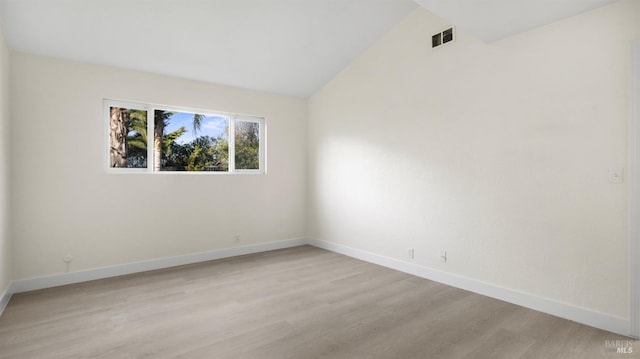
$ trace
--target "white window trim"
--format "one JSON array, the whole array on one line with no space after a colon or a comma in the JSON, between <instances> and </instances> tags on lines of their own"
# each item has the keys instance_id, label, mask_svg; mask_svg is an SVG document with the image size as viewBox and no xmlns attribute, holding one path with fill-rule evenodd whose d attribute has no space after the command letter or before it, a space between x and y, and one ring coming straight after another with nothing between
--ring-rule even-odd
<instances>
[{"instance_id":1,"label":"white window trim","mask_svg":"<svg viewBox=\"0 0 640 359\"><path fill-rule=\"evenodd\" d=\"M143 110L147 110L147 117L149 114L149 108L143 104L132 102L108 100L103 100L103 117L106 150L104 156L104 166L109 173L124 173L135 174L147 173L149 168L152 169L149 156L152 155L153 149L148 148L147 155L147 168L115 168L110 166L111 159L110 156L111 147L110 136L110 107L118 107L130 109ZM147 119L147 131L149 126L149 122ZM149 152L151 149L151 155Z\"/></svg>"},{"instance_id":2,"label":"white window trim","mask_svg":"<svg viewBox=\"0 0 640 359\"><path fill-rule=\"evenodd\" d=\"M250 173L259 174L266 173L266 158L265 154L266 144L266 133L266 128L265 119L261 117L257 117L240 115L233 115L230 120L232 123L230 124L229 137L233 136L235 140L235 121L250 122L259 123L259 136L260 140L259 155L259 169L235 169L235 146L229 146L229 167L234 169L235 173L252 174Z\"/></svg>"},{"instance_id":3,"label":"white window trim","mask_svg":"<svg viewBox=\"0 0 640 359\"><path fill-rule=\"evenodd\" d=\"M259 175L266 174L266 141L266 118L261 116L238 114L221 111L215 111L196 108L118 100L104 99L103 103L105 144L104 167L108 173L119 174L187 175L211 175L215 176L226 175ZM206 116L214 116L227 117L229 121L229 171L154 171L154 151L152 143L152 138L154 130L154 110L161 110L202 114ZM147 161L147 168L115 168L110 166L110 107L117 107L147 111ZM235 169L235 120L259 123L259 169Z\"/></svg>"}]
</instances>

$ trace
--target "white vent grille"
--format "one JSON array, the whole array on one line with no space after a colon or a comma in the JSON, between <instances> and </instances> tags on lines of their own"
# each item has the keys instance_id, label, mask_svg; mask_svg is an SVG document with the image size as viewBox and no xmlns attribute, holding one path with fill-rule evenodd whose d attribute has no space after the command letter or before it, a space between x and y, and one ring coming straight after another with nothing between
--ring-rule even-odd
<instances>
[{"instance_id":1,"label":"white vent grille","mask_svg":"<svg viewBox=\"0 0 640 359\"><path fill-rule=\"evenodd\" d=\"M433 35L432 38L432 48L440 47L441 46L454 41L454 28L452 27Z\"/></svg>"}]
</instances>

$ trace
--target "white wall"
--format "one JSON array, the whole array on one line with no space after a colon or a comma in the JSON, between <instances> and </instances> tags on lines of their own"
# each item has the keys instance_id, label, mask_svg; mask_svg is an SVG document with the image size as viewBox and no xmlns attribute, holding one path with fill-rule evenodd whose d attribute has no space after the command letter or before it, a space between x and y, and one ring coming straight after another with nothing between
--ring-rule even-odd
<instances>
[{"instance_id":1,"label":"white wall","mask_svg":"<svg viewBox=\"0 0 640 359\"><path fill-rule=\"evenodd\" d=\"M306 102L302 100L137 72L14 53L12 59L12 177L14 240L14 280L65 272L66 266L62 259L67 252L75 256L69 270L75 271L132 262L234 247L233 235L239 234L243 245L297 238L305 235L305 179ZM103 98L127 100L265 116L268 130L268 175L238 175L196 176L163 174L159 175L145 174L129 175L107 174L104 167L106 145Z\"/></svg>"},{"instance_id":2,"label":"white wall","mask_svg":"<svg viewBox=\"0 0 640 359\"><path fill-rule=\"evenodd\" d=\"M624 0L616 4L487 45L459 31L456 43L431 51L430 36L450 25L421 8L414 12L309 100L308 233L314 238L408 261L407 248L415 248L415 263L462 276L622 318L628 317L628 185L608 183L608 168L628 168L628 57L629 41L640 36L640 1ZM439 251L447 250L448 263L439 261Z\"/></svg>"},{"instance_id":3,"label":"white wall","mask_svg":"<svg viewBox=\"0 0 640 359\"><path fill-rule=\"evenodd\" d=\"M0 312L2 309L2 295L8 287L12 277L11 229L10 228L10 192L9 188L10 178L10 114L9 89L10 81L9 77L10 73L10 58L9 51L5 44L4 35L0 29Z\"/></svg>"}]
</instances>

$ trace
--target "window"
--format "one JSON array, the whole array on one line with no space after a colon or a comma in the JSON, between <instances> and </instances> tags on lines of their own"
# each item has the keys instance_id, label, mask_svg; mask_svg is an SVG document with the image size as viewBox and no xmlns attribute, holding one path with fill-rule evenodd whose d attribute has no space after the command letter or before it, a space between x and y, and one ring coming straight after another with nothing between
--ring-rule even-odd
<instances>
[{"instance_id":1,"label":"window","mask_svg":"<svg viewBox=\"0 0 640 359\"><path fill-rule=\"evenodd\" d=\"M108 111L109 121L109 145L110 167L123 168L147 168L147 163L146 135L147 131L147 112L144 108L140 107L135 108L129 105L124 105L120 106L110 106Z\"/></svg>"},{"instance_id":2,"label":"window","mask_svg":"<svg viewBox=\"0 0 640 359\"><path fill-rule=\"evenodd\" d=\"M164 106L129 103L105 100L105 110L109 131L108 167L117 172L172 172L241 173L265 173L265 122L263 118L187 109L181 109Z\"/></svg>"},{"instance_id":3,"label":"window","mask_svg":"<svg viewBox=\"0 0 640 359\"><path fill-rule=\"evenodd\" d=\"M260 167L260 122L244 119L234 119L234 126L235 150L235 168L238 170L258 170Z\"/></svg>"}]
</instances>

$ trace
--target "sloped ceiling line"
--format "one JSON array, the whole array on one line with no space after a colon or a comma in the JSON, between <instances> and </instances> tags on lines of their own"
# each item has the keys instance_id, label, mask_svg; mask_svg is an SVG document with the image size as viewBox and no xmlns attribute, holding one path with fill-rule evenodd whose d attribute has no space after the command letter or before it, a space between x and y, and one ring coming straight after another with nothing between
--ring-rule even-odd
<instances>
[{"instance_id":1,"label":"sloped ceiling line","mask_svg":"<svg viewBox=\"0 0 640 359\"><path fill-rule=\"evenodd\" d=\"M9 47L14 51L149 72L303 98L309 97L348 65L379 38L420 5L472 35L489 42L556 20L611 3L616 0L414 0L198 0L0 0L0 24Z\"/></svg>"},{"instance_id":2,"label":"sloped ceiling line","mask_svg":"<svg viewBox=\"0 0 640 359\"><path fill-rule=\"evenodd\" d=\"M619 0L415 0L419 5L485 42L489 43L590 10L610 4Z\"/></svg>"}]
</instances>

